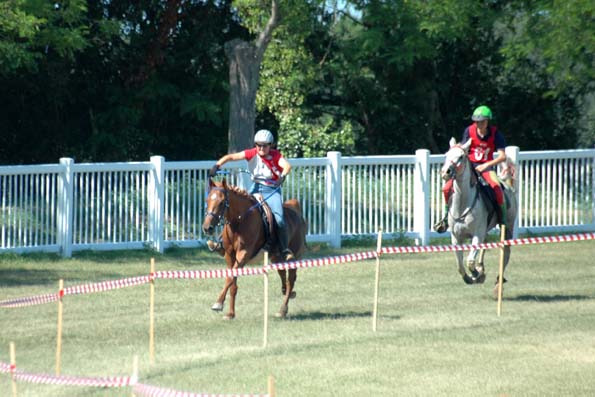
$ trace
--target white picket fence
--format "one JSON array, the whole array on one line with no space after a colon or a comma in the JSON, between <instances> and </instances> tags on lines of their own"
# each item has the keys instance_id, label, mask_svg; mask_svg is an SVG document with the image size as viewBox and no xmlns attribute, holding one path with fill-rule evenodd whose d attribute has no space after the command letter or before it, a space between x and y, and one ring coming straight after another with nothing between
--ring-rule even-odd
<instances>
[{"instance_id":1,"label":"white picket fence","mask_svg":"<svg viewBox=\"0 0 595 397\"><path fill-rule=\"evenodd\" d=\"M171 246L196 247L204 244L205 238L201 230L204 215L207 172L215 161L167 162L163 157L153 156L149 162L76 164L72 159L62 158L59 164L0 167L0 252L58 252L67 257L79 250L104 250L152 248L160 252ZM308 242L325 242L338 248L342 239L372 235L382 228L383 234L413 237L420 244L427 244L438 235L429 228L444 213L439 170L444 160L444 155L430 155L428 150L420 149L415 155L342 157L339 152L329 152L325 158L290 159L294 168L284 187L284 196L299 198L308 222ZM595 231L595 150L520 152L517 147L509 147L506 154L517 163L517 191L520 209L516 233L531 233ZM246 174L238 172L245 164L235 164L225 168L231 171L227 177L230 183L247 186Z\"/></svg>"}]
</instances>

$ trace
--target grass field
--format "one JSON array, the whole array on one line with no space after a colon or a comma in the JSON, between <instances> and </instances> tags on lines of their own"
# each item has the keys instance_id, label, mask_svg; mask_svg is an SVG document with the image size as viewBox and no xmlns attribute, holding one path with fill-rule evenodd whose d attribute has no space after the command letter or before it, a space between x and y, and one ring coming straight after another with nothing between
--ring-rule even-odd
<instances>
[{"instance_id":1,"label":"grass field","mask_svg":"<svg viewBox=\"0 0 595 397\"><path fill-rule=\"evenodd\" d=\"M375 260L298 271L297 298L291 302L287 321L273 318L281 302L277 276L270 277L270 317L268 347L263 350L263 278L257 276L240 278L236 320L226 321L210 309L224 281L220 280L156 280L156 364L148 363L149 285L138 286L107 292L65 297L62 374L77 376L130 375L134 354L140 358L140 380L151 385L195 392L231 394L238 393L266 394L268 375L275 376L277 396L594 396L595 390L595 245L593 241L513 247L511 262L507 271L502 315L498 318L491 292L497 271L498 251L486 253L488 279L484 285L466 286L458 274L453 253L389 255L382 257L378 325L377 333L372 331ZM61 277L67 286L148 274L151 252L134 252L80 253L67 260L49 255L0 255L0 300L55 292ZM55 362L57 303L14 309L0 309L0 361L9 362L9 341L15 341L18 368L27 372L53 374ZM221 258L201 250L174 250L156 257L158 270L213 269L224 266ZM130 390L51 386L19 383L19 396L130 396ZM353 246L335 251L314 248L307 256L316 257L373 250L376 242L363 246ZM11 385L8 375L0 374L0 396L10 396Z\"/></svg>"}]
</instances>

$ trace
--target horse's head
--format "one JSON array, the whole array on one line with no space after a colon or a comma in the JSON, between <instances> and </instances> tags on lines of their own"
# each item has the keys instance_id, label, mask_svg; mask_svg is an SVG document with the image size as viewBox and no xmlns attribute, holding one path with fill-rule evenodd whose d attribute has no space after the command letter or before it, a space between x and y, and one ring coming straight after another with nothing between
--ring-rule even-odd
<instances>
[{"instance_id":1,"label":"horse's head","mask_svg":"<svg viewBox=\"0 0 595 397\"><path fill-rule=\"evenodd\" d=\"M206 201L206 213L202 227L203 232L208 235L212 235L216 227L220 224L224 217L226 211L229 206L227 185L225 179L221 182L215 182L209 179L209 189Z\"/></svg>"},{"instance_id":2,"label":"horse's head","mask_svg":"<svg viewBox=\"0 0 595 397\"><path fill-rule=\"evenodd\" d=\"M441 169L441 178L446 181L453 178L462 172L465 166L465 161L468 155L469 148L471 144L470 138L465 144L457 144L455 139L451 138L450 143L450 150L444 155L446 156L445 161Z\"/></svg>"}]
</instances>

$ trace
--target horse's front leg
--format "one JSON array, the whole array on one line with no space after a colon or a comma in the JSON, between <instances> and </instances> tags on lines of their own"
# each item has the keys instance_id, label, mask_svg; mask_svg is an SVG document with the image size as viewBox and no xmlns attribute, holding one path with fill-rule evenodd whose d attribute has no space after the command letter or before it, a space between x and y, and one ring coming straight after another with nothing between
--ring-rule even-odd
<instances>
[{"instance_id":1,"label":"horse's front leg","mask_svg":"<svg viewBox=\"0 0 595 397\"><path fill-rule=\"evenodd\" d=\"M212 305L211 309L215 311L222 311L224 306L225 299L228 291L234 280L232 277L226 277L224 286L219 295L216 302Z\"/></svg>"},{"instance_id":2,"label":"horse's front leg","mask_svg":"<svg viewBox=\"0 0 595 397\"><path fill-rule=\"evenodd\" d=\"M230 293L229 310L224 319L231 319L235 318L235 304L237 292L238 290L237 277L234 277L230 285ZM249 256L247 251L243 249L236 251L236 261L232 269L241 269L245 264L250 256Z\"/></svg>"},{"instance_id":3,"label":"horse's front leg","mask_svg":"<svg viewBox=\"0 0 595 397\"><path fill-rule=\"evenodd\" d=\"M211 309L215 311L222 311L223 309L227 293L230 287L234 281L234 279L230 277L226 277L225 281L224 286L219 295L216 302L212 305ZM225 255L226 264L228 269L231 269L232 265L235 261L232 253L226 252Z\"/></svg>"},{"instance_id":4,"label":"horse's front leg","mask_svg":"<svg viewBox=\"0 0 595 397\"><path fill-rule=\"evenodd\" d=\"M235 318L235 302L238 288L237 281L237 277L234 277L232 282L230 286L230 293L229 310L227 314L226 314L224 318L227 319L231 319Z\"/></svg>"},{"instance_id":5,"label":"horse's front leg","mask_svg":"<svg viewBox=\"0 0 595 397\"><path fill-rule=\"evenodd\" d=\"M459 274L461 275L463 279L466 284L471 284L473 283L473 279L466 273L466 270L464 265L463 252L459 250L455 251L455 256L457 260ZM452 245L458 246L459 245L459 241L453 235L451 238Z\"/></svg>"},{"instance_id":6,"label":"horse's front leg","mask_svg":"<svg viewBox=\"0 0 595 397\"><path fill-rule=\"evenodd\" d=\"M471 274L473 283L483 283L485 280L485 276L483 264L484 250L482 249L472 249L469 253L467 259L467 268ZM483 240L477 236L473 236L471 243L473 245L477 245L482 244Z\"/></svg>"}]
</instances>

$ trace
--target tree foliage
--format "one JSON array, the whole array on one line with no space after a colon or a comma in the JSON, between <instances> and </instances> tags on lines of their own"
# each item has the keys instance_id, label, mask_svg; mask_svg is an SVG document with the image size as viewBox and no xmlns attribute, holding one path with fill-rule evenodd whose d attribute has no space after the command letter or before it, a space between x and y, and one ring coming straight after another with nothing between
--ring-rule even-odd
<instances>
[{"instance_id":1,"label":"tree foliage","mask_svg":"<svg viewBox=\"0 0 595 397\"><path fill-rule=\"evenodd\" d=\"M591 147L595 144L595 5L589 0L532 0L512 2L496 0L446 0L438 2L399 0L288 0L280 2L280 19L257 71L259 80L253 128L269 128L277 134L281 149L290 156L321 156L331 149L348 154L411 153L419 147L442 153L451 135L459 138L475 105L489 104L509 144L520 146L522 150ZM65 155L80 161L145 160L155 153L173 160L212 159L227 151L230 101L229 62L224 45L236 39L249 42L258 38L270 15L271 0L101 0L1 0L0 9L0 164L55 162Z\"/></svg>"}]
</instances>

